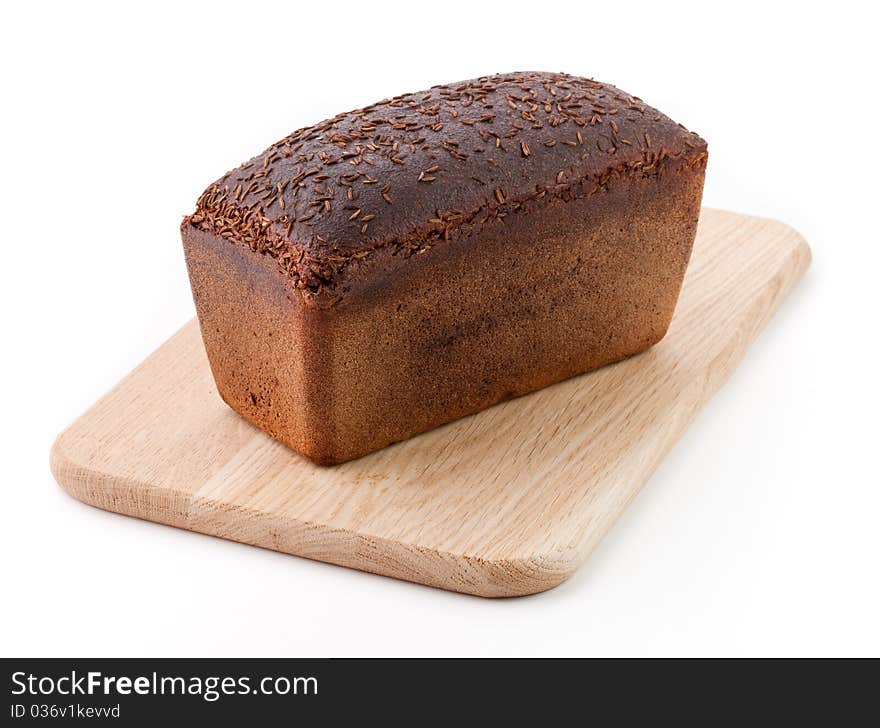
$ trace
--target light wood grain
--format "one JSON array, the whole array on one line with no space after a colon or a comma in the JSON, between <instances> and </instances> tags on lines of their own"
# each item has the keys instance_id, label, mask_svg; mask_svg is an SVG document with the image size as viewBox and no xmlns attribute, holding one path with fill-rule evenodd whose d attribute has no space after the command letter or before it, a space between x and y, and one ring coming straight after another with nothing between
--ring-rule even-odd
<instances>
[{"instance_id":1,"label":"light wood grain","mask_svg":"<svg viewBox=\"0 0 880 728\"><path fill-rule=\"evenodd\" d=\"M605 534L706 401L734 369L757 334L810 264L810 249L797 233L779 222L704 209L691 263L674 319L665 340L642 355L506 403L357 460L330 468L314 466L243 421L216 394L195 321L190 322L59 436L51 452L52 469L58 482L75 498L104 509L319 560L453 590L486 596L524 595L552 588L571 575Z\"/></svg>"}]
</instances>

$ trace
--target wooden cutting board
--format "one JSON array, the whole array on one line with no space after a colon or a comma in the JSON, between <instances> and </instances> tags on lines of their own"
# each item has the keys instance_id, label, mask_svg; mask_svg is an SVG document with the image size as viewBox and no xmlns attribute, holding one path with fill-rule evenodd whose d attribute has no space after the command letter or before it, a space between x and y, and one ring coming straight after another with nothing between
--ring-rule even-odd
<instances>
[{"instance_id":1,"label":"wooden cutting board","mask_svg":"<svg viewBox=\"0 0 880 728\"><path fill-rule=\"evenodd\" d=\"M706 209L702 216L692 259L672 325L664 341L641 355L492 408L352 462L333 467L314 466L245 422L223 403L215 390L196 322L192 320L59 436L52 449L51 464L56 479L71 496L100 508L305 557L457 591L486 596L524 595L552 588L572 575L630 502L709 397L726 380L757 334L810 265L810 249L797 232L779 222Z\"/></svg>"}]
</instances>

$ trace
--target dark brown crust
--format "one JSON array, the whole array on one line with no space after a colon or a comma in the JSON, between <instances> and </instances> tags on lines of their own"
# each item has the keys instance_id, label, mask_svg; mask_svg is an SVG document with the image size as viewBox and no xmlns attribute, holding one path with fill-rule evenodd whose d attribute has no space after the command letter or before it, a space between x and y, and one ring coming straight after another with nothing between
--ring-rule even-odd
<instances>
[{"instance_id":1,"label":"dark brown crust","mask_svg":"<svg viewBox=\"0 0 880 728\"><path fill-rule=\"evenodd\" d=\"M375 287L374 272L405 267L415 254L477 238L516 234L511 222L540 212L552 202L570 202L603 194L617 179L651 179L688 169L701 176L706 160L706 142L644 103L610 85L565 74L530 72L485 77L399 96L297 131L209 187L184 223L269 256L281 267L309 306L338 306L353 290Z\"/></svg>"}]
</instances>

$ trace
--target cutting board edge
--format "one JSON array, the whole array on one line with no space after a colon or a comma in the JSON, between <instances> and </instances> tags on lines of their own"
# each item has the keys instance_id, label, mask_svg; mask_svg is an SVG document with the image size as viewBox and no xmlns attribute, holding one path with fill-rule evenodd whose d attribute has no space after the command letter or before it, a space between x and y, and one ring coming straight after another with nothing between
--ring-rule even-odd
<instances>
[{"instance_id":1,"label":"cutting board edge","mask_svg":"<svg viewBox=\"0 0 880 728\"><path fill-rule=\"evenodd\" d=\"M564 582L576 571L588 554L579 554L574 548L562 549L555 554L535 553L528 557L493 559L454 553L368 534L346 531L262 511L251 511L249 525L260 519L265 538L242 537L238 532L242 511L236 511L234 522L224 520L225 509L206 499L193 500L189 493L169 488L158 488L144 482L106 473L80 465L67 455L64 448L65 436L75 424L58 436L50 451L50 470L63 491L79 502L112 513L179 528L206 535L365 572L472 595L490 598L524 596L549 590ZM299 535L294 543L279 542L278 533ZM209 513L208 517L194 518L196 510Z\"/></svg>"}]
</instances>

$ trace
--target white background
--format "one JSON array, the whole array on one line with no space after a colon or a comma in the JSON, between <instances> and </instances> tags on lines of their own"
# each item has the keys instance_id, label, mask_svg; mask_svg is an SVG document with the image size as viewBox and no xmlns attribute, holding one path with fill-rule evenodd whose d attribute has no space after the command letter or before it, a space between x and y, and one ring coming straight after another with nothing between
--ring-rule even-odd
<instances>
[{"instance_id":1,"label":"white background","mask_svg":"<svg viewBox=\"0 0 880 728\"><path fill-rule=\"evenodd\" d=\"M127 3L6 4L0 20L2 260L2 447L0 650L7 655L878 655L880 492L878 473L878 133L876 23L854 4L817 12L815 3L568 3L361 3L222 3L131 6ZM705 204L782 219L802 232L814 248L814 265L730 380L704 411L597 551L569 583L535 597L496 601L463 596L283 555L97 511L68 498L50 477L47 454L55 435L194 314L177 228L206 184L293 129L389 95L497 71L537 69L592 76L631 91L704 136L711 145Z\"/></svg>"}]
</instances>

